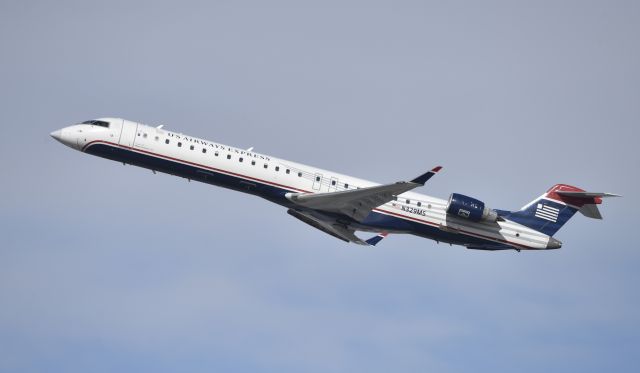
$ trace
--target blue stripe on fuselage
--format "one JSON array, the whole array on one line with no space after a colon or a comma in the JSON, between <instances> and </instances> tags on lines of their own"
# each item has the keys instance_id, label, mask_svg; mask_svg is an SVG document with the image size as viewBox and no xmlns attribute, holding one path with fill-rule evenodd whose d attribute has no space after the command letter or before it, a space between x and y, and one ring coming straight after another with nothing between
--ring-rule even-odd
<instances>
[{"instance_id":1,"label":"blue stripe on fuselage","mask_svg":"<svg viewBox=\"0 0 640 373\"><path fill-rule=\"evenodd\" d=\"M117 146L101 143L89 144L84 151L90 154L116 161L134 165L193 180L259 196L273 202L288 208L300 208L284 197L287 192L297 191L274 186L254 180L239 177L143 153ZM480 247L486 246L491 247L502 246L506 249L513 248L508 245L470 236L442 231L441 229L414 221L373 211L360 223L346 217L340 216L340 218L374 231L388 231L403 232L447 243Z\"/></svg>"}]
</instances>

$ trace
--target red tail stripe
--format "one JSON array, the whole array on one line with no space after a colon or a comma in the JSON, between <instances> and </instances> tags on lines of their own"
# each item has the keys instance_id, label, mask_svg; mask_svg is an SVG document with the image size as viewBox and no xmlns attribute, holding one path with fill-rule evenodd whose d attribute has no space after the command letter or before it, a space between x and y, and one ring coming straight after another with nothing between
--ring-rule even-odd
<instances>
[{"instance_id":1,"label":"red tail stripe","mask_svg":"<svg viewBox=\"0 0 640 373\"><path fill-rule=\"evenodd\" d=\"M546 196L547 198L562 202L579 208L586 204L599 204L603 201L598 197L573 197L560 195L555 192L560 191L583 192L585 191L577 187L565 184L556 184L547 191Z\"/></svg>"}]
</instances>

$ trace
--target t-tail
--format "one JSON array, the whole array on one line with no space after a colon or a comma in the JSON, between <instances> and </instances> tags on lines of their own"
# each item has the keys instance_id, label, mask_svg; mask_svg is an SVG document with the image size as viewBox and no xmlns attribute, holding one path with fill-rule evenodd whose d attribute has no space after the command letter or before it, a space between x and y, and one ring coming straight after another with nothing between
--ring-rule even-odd
<instances>
[{"instance_id":1,"label":"t-tail","mask_svg":"<svg viewBox=\"0 0 640 373\"><path fill-rule=\"evenodd\" d=\"M587 217L597 219L603 219L597 206L602 203L602 197L616 197L619 195L608 193L600 193L588 192L576 187L564 184L556 184L540 197L526 205L519 211L512 212L504 217L505 218L541 232L547 235L552 236L578 211Z\"/></svg>"}]
</instances>

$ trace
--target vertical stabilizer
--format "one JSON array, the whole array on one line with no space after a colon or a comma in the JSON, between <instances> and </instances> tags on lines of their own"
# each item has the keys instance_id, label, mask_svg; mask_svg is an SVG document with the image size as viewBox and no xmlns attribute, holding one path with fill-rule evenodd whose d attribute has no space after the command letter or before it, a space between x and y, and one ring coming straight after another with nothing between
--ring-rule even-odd
<instances>
[{"instance_id":1,"label":"vertical stabilizer","mask_svg":"<svg viewBox=\"0 0 640 373\"><path fill-rule=\"evenodd\" d=\"M597 206L602 203L602 197L610 197L618 195L607 193L599 193L587 192L579 188L570 185L562 184L556 184L540 197L526 205L519 211L513 212L503 218L508 219L551 236L557 232L578 210L585 216L597 219L603 219Z\"/></svg>"}]
</instances>

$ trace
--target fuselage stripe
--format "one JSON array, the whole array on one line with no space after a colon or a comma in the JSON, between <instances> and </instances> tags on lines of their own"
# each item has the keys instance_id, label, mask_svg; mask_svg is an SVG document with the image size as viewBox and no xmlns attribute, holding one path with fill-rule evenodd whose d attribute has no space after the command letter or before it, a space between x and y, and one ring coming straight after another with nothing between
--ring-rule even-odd
<instances>
[{"instance_id":1,"label":"fuselage stripe","mask_svg":"<svg viewBox=\"0 0 640 373\"><path fill-rule=\"evenodd\" d=\"M286 185L281 184L229 171L216 168L185 160L148 151L143 149L139 149L103 140L95 140L86 144L82 149L83 153L91 146L95 144L101 143L131 151L145 154L197 167L202 168L245 179L256 181L261 183L283 188L288 190L306 193L312 193L311 191L300 189ZM409 220L435 227L439 227L439 224L430 221L412 217L385 210L378 207L371 210L381 213L397 217L405 220ZM513 242L463 230L456 229L457 232L471 236L484 239L495 242L502 243L526 249L532 248Z\"/></svg>"}]
</instances>

